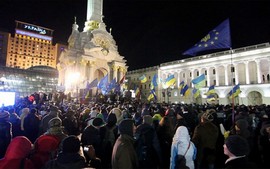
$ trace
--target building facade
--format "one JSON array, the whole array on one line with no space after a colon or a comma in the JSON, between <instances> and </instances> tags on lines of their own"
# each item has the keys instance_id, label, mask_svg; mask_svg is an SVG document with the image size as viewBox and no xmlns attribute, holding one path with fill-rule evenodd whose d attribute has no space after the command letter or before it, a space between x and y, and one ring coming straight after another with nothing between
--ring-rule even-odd
<instances>
[{"instance_id":1,"label":"building facade","mask_svg":"<svg viewBox=\"0 0 270 169\"><path fill-rule=\"evenodd\" d=\"M67 46L60 44L53 45L53 30L43 27L23 22L19 21L15 21L16 25L14 36L12 36L9 33L8 40L6 58L6 66L9 67L17 68L21 69L25 69L29 68L33 66L41 66L39 65L48 66L56 69L57 60L60 53L63 47L67 49ZM62 48L58 48L61 46Z\"/></svg>"},{"instance_id":2,"label":"building facade","mask_svg":"<svg viewBox=\"0 0 270 169\"><path fill-rule=\"evenodd\" d=\"M6 32L2 31L0 31L0 66L5 66L6 62L7 51L8 47L7 47L10 34Z\"/></svg>"},{"instance_id":3,"label":"building facade","mask_svg":"<svg viewBox=\"0 0 270 169\"><path fill-rule=\"evenodd\" d=\"M16 68L12 68L0 66L0 91L5 91L16 92L16 96L19 97L23 97L28 96L36 92L51 93L57 91L58 72L56 69L46 66L35 66L24 70Z\"/></svg>"},{"instance_id":4,"label":"building facade","mask_svg":"<svg viewBox=\"0 0 270 169\"><path fill-rule=\"evenodd\" d=\"M59 72L59 78L58 85L64 87L66 93L71 93L71 96L77 97L82 95L83 91L86 87L87 82L90 83L97 78L99 82L104 76L108 75L108 80L110 81L115 78L117 82L120 81L124 75L127 70L126 61L123 56L118 53L118 48L114 39L111 33L106 30L106 26L102 19L103 17L103 0L87 0L87 16L84 28L82 32L77 31L79 26L76 23L76 17L75 22L72 27L72 32L68 40L68 49L62 52L58 62L57 68ZM97 92L96 88L91 90L92 94Z\"/></svg>"},{"instance_id":5,"label":"building facade","mask_svg":"<svg viewBox=\"0 0 270 169\"><path fill-rule=\"evenodd\" d=\"M227 51L204 55L160 64L156 72L163 81L173 73L176 80L176 85L166 89L162 89L162 85L160 83L156 91L158 98L158 102L164 102L178 103L182 102L187 103L195 103L202 104L207 103L206 95L205 94L211 85L215 85L216 97L215 103L224 104L229 104L233 101L229 98L229 93L232 89L234 85L239 84L241 92L239 96L234 99L234 103L239 104L251 105L260 104L270 104L270 46L269 43L260 44ZM202 74L205 74L206 78L206 82L204 87L200 89L200 96L195 99L192 94L188 96L181 96L178 88L181 81L184 81L190 88L194 87L191 81ZM139 75L133 73L137 71L131 71L127 73L127 77L132 80ZM150 85L147 89L141 88L143 89L142 93L150 92ZM147 75L154 73L152 72L149 73L146 71L139 73ZM149 83L152 81L149 78Z\"/></svg>"}]
</instances>

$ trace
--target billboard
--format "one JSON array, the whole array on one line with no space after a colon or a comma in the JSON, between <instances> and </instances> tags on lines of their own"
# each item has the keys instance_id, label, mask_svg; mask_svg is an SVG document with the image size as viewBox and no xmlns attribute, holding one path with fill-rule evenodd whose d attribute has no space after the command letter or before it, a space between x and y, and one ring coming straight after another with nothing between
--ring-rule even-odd
<instances>
[{"instance_id":1,"label":"billboard","mask_svg":"<svg viewBox=\"0 0 270 169\"><path fill-rule=\"evenodd\" d=\"M15 92L0 92L0 107L5 106L13 106L15 103Z\"/></svg>"}]
</instances>

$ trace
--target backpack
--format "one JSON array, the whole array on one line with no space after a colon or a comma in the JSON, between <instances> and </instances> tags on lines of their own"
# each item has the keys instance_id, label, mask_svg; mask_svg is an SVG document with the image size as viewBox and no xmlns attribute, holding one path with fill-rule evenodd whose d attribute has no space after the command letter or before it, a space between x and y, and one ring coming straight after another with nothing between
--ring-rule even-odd
<instances>
[{"instance_id":1,"label":"backpack","mask_svg":"<svg viewBox=\"0 0 270 169\"><path fill-rule=\"evenodd\" d=\"M136 148L136 152L138 157L139 163L142 163L149 160L150 157L153 152L152 142L153 138L153 134L151 133L152 129L149 129L145 131L142 131L139 135L135 144ZM151 137L151 141L150 142L145 141L148 139L149 141Z\"/></svg>"}]
</instances>

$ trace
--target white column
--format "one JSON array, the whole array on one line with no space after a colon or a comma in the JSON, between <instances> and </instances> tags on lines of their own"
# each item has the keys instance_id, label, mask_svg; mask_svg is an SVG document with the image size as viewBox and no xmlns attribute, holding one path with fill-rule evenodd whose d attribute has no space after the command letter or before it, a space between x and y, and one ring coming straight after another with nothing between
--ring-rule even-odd
<instances>
[{"instance_id":1,"label":"white column","mask_svg":"<svg viewBox=\"0 0 270 169\"><path fill-rule=\"evenodd\" d=\"M178 70L177 71L177 82L178 82L177 86L179 89L179 85L181 81L180 80L180 72L182 71Z\"/></svg>"},{"instance_id":2,"label":"white column","mask_svg":"<svg viewBox=\"0 0 270 169\"><path fill-rule=\"evenodd\" d=\"M235 84L239 84L239 79L238 74L239 76L238 64L234 64L234 68L235 72L234 71L235 77Z\"/></svg>"},{"instance_id":3,"label":"white column","mask_svg":"<svg viewBox=\"0 0 270 169\"><path fill-rule=\"evenodd\" d=\"M191 82L194 78L194 69L191 69ZM194 87L194 85L195 84L191 83L191 87Z\"/></svg>"},{"instance_id":4,"label":"white column","mask_svg":"<svg viewBox=\"0 0 270 169\"><path fill-rule=\"evenodd\" d=\"M261 73L260 64L260 60L256 60L255 63L256 61L257 71L257 83L261 83Z\"/></svg>"},{"instance_id":5,"label":"white column","mask_svg":"<svg viewBox=\"0 0 270 169\"><path fill-rule=\"evenodd\" d=\"M245 63L244 61L245 67L245 72L246 80L246 84L250 84L249 70L248 64L250 63L247 61Z\"/></svg>"},{"instance_id":6,"label":"white column","mask_svg":"<svg viewBox=\"0 0 270 169\"><path fill-rule=\"evenodd\" d=\"M225 75L225 85L229 85L228 82L228 65L224 65Z\"/></svg>"},{"instance_id":7,"label":"white column","mask_svg":"<svg viewBox=\"0 0 270 169\"><path fill-rule=\"evenodd\" d=\"M117 78L118 69L119 67L115 65L112 66L113 74L112 79L109 80L113 80L115 77L117 82L118 79Z\"/></svg>"},{"instance_id":8,"label":"white column","mask_svg":"<svg viewBox=\"0 0 270 169\"><path fill-rule=\"evenodd\" d=\"M211 85L210 80L210 68L207 68L207 86L210 86Z\"/></svg>"},{"instance_id":9,"label":"white column","mask_svg":"<svg viewBox=\"0 0 270 169\"><path fill-rule=\"evenodd\" d=\"M217 67L216 65L215 70L216 84L214 85L219 86L219 76L218 65Z\"/></svg>"}]
</instances>

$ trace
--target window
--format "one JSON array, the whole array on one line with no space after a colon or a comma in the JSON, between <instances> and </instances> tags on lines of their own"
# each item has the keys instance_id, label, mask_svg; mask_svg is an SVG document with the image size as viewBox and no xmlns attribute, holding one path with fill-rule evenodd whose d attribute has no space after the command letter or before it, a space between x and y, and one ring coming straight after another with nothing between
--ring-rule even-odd
<instances>
[{"instance_id":1,"label":"window","mask_svg":"<svg viewBox=\"0 0 270 169\"><path fill-rule=\"evenodd\" d=\"M183 78L185 78L185 73L183 73Z\"/></svg>"},{"instance_id":2,"label":"window","mask_svg":"<svg viewBox=\"0 0 270 169\"><path fill-rule=\"evenodd\" d=\"M197 76L199 76L199 71L197 71Z\"/></svg>"},{"instance_id":3,"label":"window","mask_svg":"<svg viewBox=\"0 0 270 169\"><path fill-rule=\"evenodd\" d=\"M215 73L215 69L213 69L213 73L215 76L216 71Z\"/></svg>"},{"instance_id":4,"label":"window","mask_svg":"<svg viewBox=\"0 0 270 169\"><path fill-rule=\"evenodd\" d=\"M190 71L190 77L192 77L192 73Z\"/></svg>"},{"instance_id":5,"label":"window","mask_svg":"<svg viewBox=\"0 0 270 169\"><path fill-rule=\"evenodd\" d=\"M235 68L233 67L231 67L231 72L235 72Z\"/></svg>"},{"instance_id":6,"label":"window","mask_svg":"<svg viewBox=\"0 0 270 169\"><path fill-rule=\"evenodd\" d=\"M216 80L212 81L214 82L214 85L216 85Z\"/></svg>"},{"instance_id":7,"label":"window","mask_svg":"<svg viewBox=\"0 0 270 169\"><path fill-rule=\"evenodd\" d=\"M207 70L205 70L205 75L207 75Z\"/></svg>"}]
</instances>

